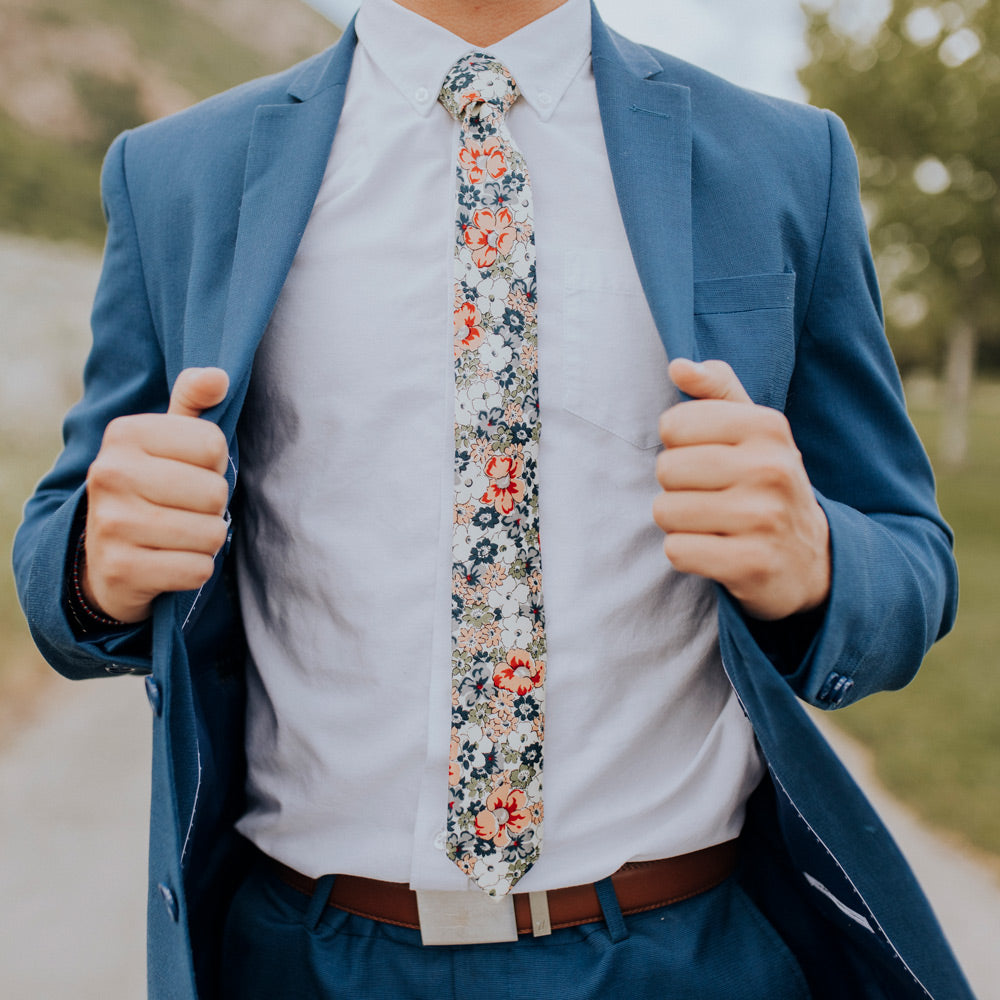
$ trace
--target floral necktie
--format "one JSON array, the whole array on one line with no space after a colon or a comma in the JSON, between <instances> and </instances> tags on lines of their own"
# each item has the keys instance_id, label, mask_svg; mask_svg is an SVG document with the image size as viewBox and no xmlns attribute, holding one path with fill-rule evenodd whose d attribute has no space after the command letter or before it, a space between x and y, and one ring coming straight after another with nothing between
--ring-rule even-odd
<instances>
[{"instance_id":1,"label":"floral necktie","mask_svg":"<svg viewBox=\"0 0 1000 1000\"><path fill-rule=\"evenodd\" d=\"M512 141L504 117L520 93L506 68L490 55L476 51L462 58L450 71L438 99L461 125L458 156L454 307L456 490L453 539L452 726L449 771L448 856L489 895L504 896L537 859L541 847L545 644L538 520L537 464L539 439L535 267L531 189L523 157Z\"/></svg>"}]
</instances>

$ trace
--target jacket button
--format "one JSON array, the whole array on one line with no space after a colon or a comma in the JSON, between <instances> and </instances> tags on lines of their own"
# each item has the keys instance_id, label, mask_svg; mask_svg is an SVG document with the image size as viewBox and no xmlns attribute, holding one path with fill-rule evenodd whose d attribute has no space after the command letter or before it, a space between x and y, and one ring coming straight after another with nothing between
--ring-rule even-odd
<instances>
[{"instance_id":1,"label":"jacket button","mask_svg":"<svg viewBox=\"0 0 1000 1000\"><path fill-rule=\"evenodd\" d=\"M855 683L853 679L834 671L829 674L817 695L817 699L835 709L844 703Z\"/></svg>"},{"instance_id":2,"label":"jacket button","mask_svg":"<svg viewBox=\"0 0 1000 1000\"><path fill-rule=\"evenodd\" d=\"M162 692L159 684L151 675L147 675L145 679L145 686L148 700L155 715L159 717L162 713Z\"/></svg>"},{"instance_id":3,"label":"jacket button","mask_svg":"<svg viewBox=\"0 0 1000 1000\"><path fill-rule=\"evenodd\" d=\"M160 882L157 888L160 893L168 913L173 922L177 922L179 913L178 903L176 895L168 884Z\"/></svg>"}]
</instances>

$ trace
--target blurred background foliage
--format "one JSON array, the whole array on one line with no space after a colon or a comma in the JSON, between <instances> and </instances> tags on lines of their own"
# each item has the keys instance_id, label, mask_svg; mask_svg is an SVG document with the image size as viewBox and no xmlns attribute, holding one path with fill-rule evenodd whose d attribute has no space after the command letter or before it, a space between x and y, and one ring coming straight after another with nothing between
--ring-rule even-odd
<instances>
[{"instance_id":1,"label":"blurred background foliage","mask_svg":"<svg viewBox=\"0 0 1000 1000\"><path fill-rule=\"evenodd\" d=\"M888 785L930 821L959 832L964 839L1000 856L1000 673L994 666L1000 639L1000 617L994 609L1000 541L996 496L1000 493L1000 381L1000 246L1000 2L993 0L809 0L805 5L810 59L799 75L812 103L831 108L846 120L859 154L863 197L885 299L888 333L906 379L910 408L937 467L942 508L955 529L963 590L959 622L906 691L874 697L834 717L874 751L877 769ZM173 111L246 79L284 67L334 41L336 29L296 0L0 0L0 293L6 313L5 358L0 370L0 536L11 538L24 499L57 452L59 417L79 391L79 374L87 342L85 317L104 229L98 194L99 168L106 145L122 129ZM29 687L40 677L8 577L0 586L0 626L5 642L0 667L0 733L20 702L9 693L25 676ZM19 239L11 233L81 244L90 251Z\"/></svg>"},{"instance_id":2,"label":"blurred background foliage","mask_svg":"<svg viewBox=\"0 0 1000 1000\"><path fill-rule=\"evenodd\" d=\"M100 164L108 144L121 130L166 114L248 79L281 69L329 45L338 35L333 25L296 0L0 0L0 229L57 239L73 239L100 247L105 230L97 193Z\"/></svg>"},{"instance_id":3,"label":"blurred background foliage","mask_svg":"<svg viewBox=\"0 0 1000 1000\"><path fill-rule=\"evenodd\" d=\"M836 720L874 750L876 768L886 784L935 824L959 830L973 843L1000 855L1000 672L996 669L1000 640L1000 618L995 609L1000 558L1000 441L997 434L1000 405L1000 201L1000 4L992 0L809 0L804 4L810 60L799 75L812 103L831 108L846 121L858 153L863 200L884 298L888 334L907 383L909 407L936 466L941 508L955 530L961 585L959 618L954 632L933 649L916 680L903 692L878 695L836 715Z\"/></svg>"},{"instance_id":4,"label":"blurred background foliage","mask_svg":"<svg viewBox=\"0 0 1000 1000\"><path fill-rule=\"evenodd\" d=\"M973 374L977 366L994 371L1000 364L1000 4L986 0L893 0L830 0L805 3L810 61L799 74L812 102L832 109L846 120L858 153L864 202L885 302L888 334L904 375L920 368L945 374L942 460L959 465L965 458L967 417Z\"/></svg>"}]
</instances>

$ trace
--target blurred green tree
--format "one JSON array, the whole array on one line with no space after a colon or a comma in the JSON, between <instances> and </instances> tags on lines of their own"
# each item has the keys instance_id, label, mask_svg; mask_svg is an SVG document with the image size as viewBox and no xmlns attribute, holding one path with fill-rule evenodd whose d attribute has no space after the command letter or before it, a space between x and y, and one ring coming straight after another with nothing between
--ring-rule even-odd
<instances>
[{"instance_id":1,"label":"blurred green tree","mask_svg":"<svg viewBox=\"0 0 1000 1000\"><path fill-rule=\"evenodd\" d=\"M992 369L1000 366L1000 16L1000 1L980 0L804 0L810 61L798 74L812 102L832 109L846 121L858 152L864 204L884 296L889 337L903 372L921 368L943 371L945 390L941 453L945 460L959 464L965 457L968 399L977 362Z\"/></svg>"}]
</instances>

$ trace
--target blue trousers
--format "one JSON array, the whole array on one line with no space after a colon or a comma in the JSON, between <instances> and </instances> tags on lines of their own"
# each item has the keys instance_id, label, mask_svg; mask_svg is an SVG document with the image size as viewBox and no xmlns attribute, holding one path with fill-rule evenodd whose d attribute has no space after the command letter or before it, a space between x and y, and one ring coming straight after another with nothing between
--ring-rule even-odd
<instances>
[{"instance_id":1,"label":"blue trousers","mask_svg":"<svg viewBox=\"0 0 1000 1000\"><path fill-rule=\"evenodd\" d=\"M699 896L654 911L622 917L608 879L599 887L605 920L537 937L523 935L517 942L464 946L422 946L419 932L351 915L326 905L330 883L324 879L311 899L288 886L262 865L257 866L238 890L225 925L222 996L227 1000L574 1000L613 998L671 1000L808 1000L810 993L793 954L733 878Z\"/></svg>"}]
</instances>

